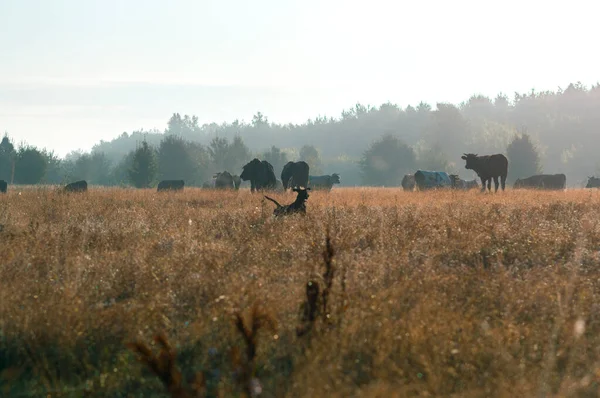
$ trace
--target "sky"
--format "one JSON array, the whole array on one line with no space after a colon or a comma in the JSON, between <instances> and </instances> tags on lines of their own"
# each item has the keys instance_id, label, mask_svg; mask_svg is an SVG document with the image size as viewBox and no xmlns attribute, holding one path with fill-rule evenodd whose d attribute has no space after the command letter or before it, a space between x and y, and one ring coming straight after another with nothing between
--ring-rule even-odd
<instances>
[{"instance_id":1,"label":"sky","mask_svg":"<svg viewBox=\"0 0 600 398\"><path fill-rule=\"evenodd\" d=\"M535 90L554 90L579 81L588 86L600 82L600 56L597 51L597 19L600 3L576 0L565 1L508 0L496 1L436 0L422 1L283 0L0 0L0 135L6 130L13 140L47 148L62 156L74 149L88 150L97 142L142 128L163 130L172 113L197 115L202 123L248 120L259 110L273 122L300 123L320 115L337 117L358 102L375 106L389 101L403 107L423 101L435 106L437 102L461 103L475 93L494 97L501 92L509 95Z\"/></svg>"}]
</instances>

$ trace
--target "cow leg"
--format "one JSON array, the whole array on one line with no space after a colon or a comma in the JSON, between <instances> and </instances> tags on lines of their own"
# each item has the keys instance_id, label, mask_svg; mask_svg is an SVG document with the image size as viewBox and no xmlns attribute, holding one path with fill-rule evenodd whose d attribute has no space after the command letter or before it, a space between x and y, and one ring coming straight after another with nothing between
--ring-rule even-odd
<instances>
[{"instance_id":1,"label":"cow leg","mask_svg":"<svg viewBox=\"0 0 600 398\"><path fill-rule=\"evenodd\" d=\"M482 182L481 192L485 192L486 186L486 181L482 176L481 178L481 184Z\"/></svg>"},{"instance_id":2,"label":"cow leg","mask_svg":"<svg viewBox=\"0 0 600 398\"><path fill-rule=\"evenodd\" d=\"M491 187L492 179L490 178L488 179L487 180L487 188L490 193L491 191Z\"/></svg>"},{"instance_id":3,"label":"cow leg","mask_svg":"<svg viewBox=\"0 0 600 398\"><path fill-rule=\"evenodd\" d=\"M498 191L499 185L498 176L494 176L493 179L494 179L495 191L496 192Z\"/></svg>"},{"instance_id":4,"label":"cow leg","mask_svg":"<svg viewBox=\"0 0 600 398\"><path fill-rule=\"evenodd\" d=\"M505 189L505 185L507 176L506 175L502 175L504 176L501 176L501 187L504 192Z\"/></svg>"},{"instance_id":5,"label":"cow leg","mask_svg":"<svg viewBox=\"0 0 600 398\"><path fill-rule=\"evenodd\" d=\"M251 193L255 193L254 192L256 189L255 183L252 179L251 182Z\"/></svg>"}]
</instances>

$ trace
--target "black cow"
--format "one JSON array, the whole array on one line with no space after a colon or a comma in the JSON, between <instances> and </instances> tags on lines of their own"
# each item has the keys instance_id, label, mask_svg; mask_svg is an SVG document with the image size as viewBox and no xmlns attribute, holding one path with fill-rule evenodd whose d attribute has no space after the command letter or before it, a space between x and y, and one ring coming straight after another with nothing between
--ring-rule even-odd
<instances>
[{"instance_id":1,"label":"black cow","mask_svg":"<svg viewBox=\"0 0 600 398\"><path fill-rule=\"evenodd\" d=\"M600 188L600 178L592 176L593 177L588 177L588 181L586 187L584 188Z\"/></svg>"},{"instance_id":2,"label":"black cow","mask_svg":"<svg viewBox=\"0 0 600 398\"><path fill-rule=\"evenodd\" d=\"M168 191L180 191L184 189L184 180L162 180L164 181L160 181L157 187L157 192Z\"/></svg>"},{"instance_id":3,"label":"black cow","mask_svg":"<svg viewBox=\"0 0 600 398\"><path fill-rule=\"evenodd\" d=\"M404 191L412 191L414 190L416 185L415 178L414 174L406 174L403 178L401 183L401 187L402 185Z\"/></svg>"},{"instance_id":4,"label":"black cow","mask_svg":"<svg viewBox=\"0 0 600 398\"><path fill-rule=\"evenodd\" d=\"M0 180L0 193L7 193L7 189L8 185L6 181L2 180Z\"/></svg>"},{"instance_id":5,"label":"black cow","mask_svg":"<svg viewBox=\"0 0 600 398\"><path fill-rule=\"evenodd\" d=\"M304 215L306 214L306 203L305 203L309 196L308 192L311 188L298 187L294 187L292 191L297 192L297 196L295 201L288 205L283 205L279 204L276 200L269 197L265 195L265 198L275 203L277 207L274 210L274 216L280 216L287 215L297 213Z\"/></svg>"},{"instance_id":6,"label":"black cow","mask_svg":"<svg viewBox=\"0 0 600 398\"><path fill-rule=\"evenodd\" d=\"M283 186L284 190L294 187L307 187L309 178L309 166L306 162L302 161L295 162L289 161L283 168L281 175L281 179Z\"/></svg>"},{"instance_id":7,"label":"black cow","mask_svg":"<svg viewBox=\"0 0 600 398\"><path fill-rule=\"evenodd\" d=\"M535 175L527 178L521 179L517 179L514 184L512 188L530 188L550 190L564 190L566 187L566 174L557 174L551 175L543 174L541 175Z\"/></svg>"},{"instance_id":8,"label":"black cow","mask_svg":"<svg viewBox=\"0 0 600 398\"><path fill-rule=\"evenodd\" d=\"M327 190L331 190L334 184L340 184L340 177L338 173L334 173L330 175L316 176L309 176L309 186L316 190L320 189Z\"/></svg>"},{"instance_id":9,"label":"black cow","mask_svg":"<svg viewBox=\"0 0 600 398\"><path fill-rule=\"evenodd\" d=\"M240 176L241 180L246 181L250 180L251 184L251 192L262 190L271 190L275 188L277 180L272 165L266 161L261 161L255 158L244 166L243 165L243 170Z\"/></svg>"},{"instance_id":10,"label":"black cow","mask_svg":"<svg viewBox=\"0 0 600 398\"><path fill-rule=\"evenodd\" d=\"M64 187L64 191L67 192L86 192L88 189L88 185L86 181L85 180L81 180L79 181L73 182L68 184Z\"/></svg>"},{"instance_id":11,"label":"black cow","mask_svg":"<svg viewBox=\"0 0 600 398\"><path fill-rule=\"evenodd\" d=\"M461 158L466 161L465 168L475 171L480 178L482 183L481 193L485 191L486 183L489 191L491 191L491 181L493 177L495 187L495 192L497 192L499 186L498 177L500 177L502 190L504 191L508 170L508 159L503 154L499 154L480 156L476 154L464 154Z\"/></svg>"}]
</instances>

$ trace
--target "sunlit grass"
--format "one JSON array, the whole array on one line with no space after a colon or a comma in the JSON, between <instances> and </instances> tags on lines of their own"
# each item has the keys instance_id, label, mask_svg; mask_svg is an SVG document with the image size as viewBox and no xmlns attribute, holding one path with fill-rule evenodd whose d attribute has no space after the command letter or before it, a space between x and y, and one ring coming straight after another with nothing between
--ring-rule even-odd
<instances>
[{"instance_id":1,"label":"sunlit grass","mask_svg":"<svg viewBox=\"0 0 600 398\"><path fill-rule=\"evenodd\" d=\"M596 396L600 371L599 305L600 193L584 189L561 192L509 191L494 195L471 192L404 192L400 189L338 188L329 193L311 192L305 217L272 218L273 204L248 191L218 192L187 188L181 193L158 193L153 190L91 188L87 194L59 194L52 187L12 189L0 199L0 395L61 396L152 396L166 396L160 381L140 363L126 345L135 341L149 342L163 331L178 354L177 365L186 378L202 372L208 394L240 394L232 348L246 349L235 323L235 313L246 313L256 302L276 321L277 329L260 330L254 366L265 396L423 396L530 396L546 394ZM306 336L296 336L307 280L323 281L325 236L328 228L335 251L331 317ZM269 194L282 203L292 203L295 194Z\"/></svg>"}]
</instances>

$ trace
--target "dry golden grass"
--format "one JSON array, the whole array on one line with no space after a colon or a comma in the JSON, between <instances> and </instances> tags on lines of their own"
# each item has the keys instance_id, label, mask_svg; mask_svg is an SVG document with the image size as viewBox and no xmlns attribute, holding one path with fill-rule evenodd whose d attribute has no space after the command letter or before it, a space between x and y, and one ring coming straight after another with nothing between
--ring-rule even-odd
<instances>
[{"instance_id":1,"label":"dry golden grass","mask_svg":"<svg viewBox=\"0 0 600 398\"><path fill-rule=\"evenodd\" d=\"M435 396L598 396L600 377L600 192L579 190L563 192L508 191L495 195L466 192L405 193L397 189L336 189L330 193L311 192L306 217L272 218L273 205L248 192L213 192L187 188L183 193L157 193L152 190L92 189L87 194L60 194L49 188L25 188L0 197L0 396L128 397L168 396L169 380L175 377L182 395L234 396L262 391L261 397L370 396L374 397ZM146 344L162 333L167 337L155 339L164 348L157 357ZM317 299L306 298L309 280L319 287ZM292 203L294 194L274 195L282 203ZM324 249L328 229L331 237L330 251Z\"/></svg>"}]
</instances>

